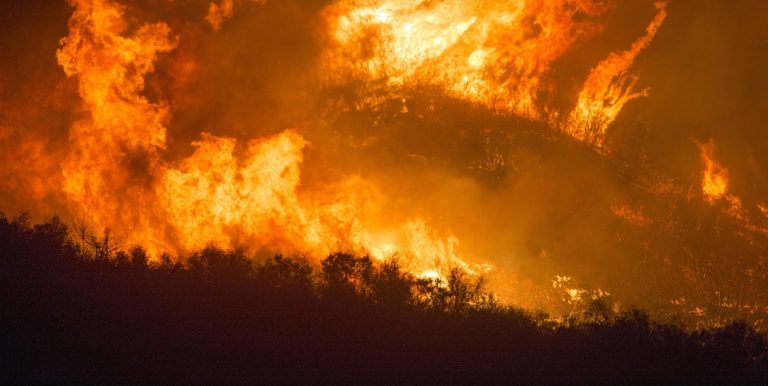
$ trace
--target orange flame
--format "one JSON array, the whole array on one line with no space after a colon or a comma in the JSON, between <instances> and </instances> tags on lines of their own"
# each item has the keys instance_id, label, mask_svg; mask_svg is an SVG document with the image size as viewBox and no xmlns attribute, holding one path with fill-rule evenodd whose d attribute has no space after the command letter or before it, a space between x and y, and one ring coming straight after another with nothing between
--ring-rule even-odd
<instances>
[{"instance_id":1,"label":"orange flame","mask_svg":"<svg viewBox=\"0 0 768 386\"><path fill-rule=\"evenodd\" d=\"M643 35L627 51L612 54L593 69L579 94L577 104L570 116L561 122L555 109L539 98L539 94L547 89L546 80L553 64L578 42L599 32L603 27L597 19L608 11L608 7L605 2L587 0L515 1L501 1L343 0L326 10L330 33L335 45L326 54L328 82L343 82L350 74L358 78L385 82L390 86L425 84L440 86L450 95L485 105L495 110L555 123L576 138L586 139L583 122L600 120L597 130L600 137L609 123L613 121L627 102L646 93L633 91L637 79L627 74L635 59L651 42L666 16L666 2L656 3L657 14Z\"/></svg>"},{"instance_id":2,"label":"orange flame","mask_svg":"<svg viewBox=\"0 0 768 386\"><path fill-rule=\"evenodd\" d=\"M70 130L71 152L63 164L64 190L70 201L76 204L76 212L93 220L96 224L116 226L118 222L135 231L135 238L148 240L150 248L157 248L157 236L150 225L156 221L150 198L153 179L161 171L160 152L165 148L166 132L163 124L168 118L168 108L162 103L152 103L140 94L144 87L144 76L152 71L156 55L172 50L175 45L167 25L160 23L142 25L132 36L123 36L128 26L123 16L124 8L108 1L88 0L73 0L74 12L69 22L69 35L62 40L62 47L57 53L58 60L67 75L77 77L80 96L88 113L88 117L76 123Z\"/></svg>"},{"instance_id":3,"label":"orange flame","mask_svg":"<svg viewBox=\"0 0 768 386\"><path fill-rule=\"evenodd\" d=\"M599 143L602 139L609 124L614 121L626 103L634 99L648 95L648 89L635 91L638 78L627 73L638 55L649 46L666 17L666 1L656 2L656 16L646 29L646 34L634 42L628 50L612 54L593 69L579 94L576 106L572 112L568 129L571 135L577 138L588 142Z\"/></svg>"},{"instance_id":4,"label":"orange flame","mask_svg":"<svg viewBox=\"0 0 768 386\"><path fill-rule=\"evenodd\" d=\"M723 213L738 221L744 228L752 232L768 235L768 228L763 220L768 219L768 208L764 203L758 202L751 203L751 207L745 207L744 202L737 194L729 193L729 171L714 159L715 143L711 138L706 144L698 144L701 152L701 158L704 165L701 182L702 194L705 200L712 205L720 205Z\"/></svg>"},{"instance_id":5,"label":"orange flame","mask_svg":"<svg viewBox=\"0 0 768 386\"><path fill-rule=\"evenodd\" d=\"M112 226L129 237L128 242L142 242L154 253L165 250L183 253L212 243L224 247L244 246L253 251L265 249L274 252L301 254L320 259L337 250L371 254L373 258L383 259L397 254L408 260L407 265L415 272L422 272L446 264L462 267L471 272L472 267L459 258L455 250L458 241L452 236L439 236L421 219L405 220L400 226L385 216L375 188L354 177L335 185L328 191L300 192L302 150L306 143L301 135L291 129L271 138L250 141L243 157L237 157L237 140L204 134L193 146L197 149L190 157L173 166L164 160L166 129L164 125L170 116L164 102L149 102L142 94L145 76L152 71L157 55L175 48L169 27L162 23L143 25L132 36L124 36L127 29L123 8L105 0L78 0L73 2L75 11L70 21L70 34L63 42L57 58L68 76L77 76L81 96L89 116L71 128L72 150L63 167L64 189L77 214L90 218L99 226Z\"/></svg>"},{"instance_id":6,"label":"orange flame","mask_svg":"<svg viewBox=\"0 0 768 386\"><path fill-rule=\"evenodd\" d=\"M704 164L704 169L702 175L702 192L705 197L711 204L721 199L726 195L728 188L728 171L715 161L713 157L715 146L714 141L710 140L705 144L699 144L701 152L701 157Z\"/></svg>"}]
</instances>

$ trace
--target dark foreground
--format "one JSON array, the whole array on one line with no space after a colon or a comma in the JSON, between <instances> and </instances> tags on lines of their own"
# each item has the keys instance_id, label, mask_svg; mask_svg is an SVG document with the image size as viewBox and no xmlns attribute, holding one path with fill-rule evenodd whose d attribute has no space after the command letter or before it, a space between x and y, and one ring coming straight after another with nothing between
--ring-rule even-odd
<instances>
[{"instance_id":1,"label":"dark foreground","mask_svg":"<svg viewBox=\"0 0 768 386\"><path fill-rule=\"evenodd\" d=\"M56 220L32 226L23 219L9 219L0 215L0 336L2 350L0 383L31 384L156 383L190 384L273 383L334 383L483 384L487 383L768 384L768 351L765 337L739 322L717 330L689 333L678 327L653 323L643 312L587 318L568 327L552 327L516 309L500 306L482 289L482 283L453 270L443 283L416 279L400 271L395 261L380 265L346 254L331 255L316 271L303 260L277 257L255 266L240 253L209 248L192 255L183 266L165 257L161 263L149 263L140 247L121 252L107 236L97 237L80 228L72 232Z\"/></svg>"}]
</instances>

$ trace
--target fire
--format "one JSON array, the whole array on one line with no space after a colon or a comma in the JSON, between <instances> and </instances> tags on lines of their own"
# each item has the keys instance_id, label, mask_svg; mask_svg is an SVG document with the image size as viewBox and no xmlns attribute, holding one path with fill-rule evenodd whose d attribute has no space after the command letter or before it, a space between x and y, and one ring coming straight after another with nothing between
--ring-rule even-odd
<instances>
[{"instance_id":1,"label":"fire","mask_svg":"<svg viewBox=\"0 0 768 386\"><path fill-rule=\"evenodd\" d=\"M548 82L553 64L560 59L576 44L600 32L603 27L599 20L610 8L604 2L587 0L517 1L501 1L343 0L327 9L328 24L334 45L326 54L329 82L344 82L351 75L359 79L382 82L392 87L408 85L433 85L441 87L449 95L479 103L502 113L510 113L554 124L575 137L599 145L606 128L616 117L628 101L647 94L647 90L635 91L637 78L628 73L636 58L651 42L666 16L666 2L656 3L656 15L643 35L625 51L612 54L593 68L579 94L574 109L569 113L562 114L541 95L552 87Z\"/></svg>"},{"instance_id":2,"label":"fire","mask_svg":"<svg viewBox=\"0 0 768 386\"><path fill-rule=\"evenodd\" d=\"M133 34L126 36L128 25L124 18L124 8L111 2L92 0L75 0L70 3L76 8L69 22L69 35L62 40L62 47L57 53L58 62L69 77L77 76L79 93L88 116L75 124L70 131L71 151L62 166L64 181L63 191L75 206L75 212L91 219L100 226L122 226L135 232L134 237L145 240L151 249L159 249L160 237L150 225L158 221L155 215L158 211L153 206L151 185L155 176L162 172L161 153L165 149L166 130L163 124L170 118L168 108L163 102L153 103L142 96L145 75L152 72L157 55L173 50L175 43L168 26L162 23L141 25Z\"/></svg>"},{"instance_id":3,"label":"fire","mask_svg":"<svg viewBox=\"0 0 768 386\"><path fill-rule=\"evenodd\" d=\"M157 55L174 50L175 40L168 26L162 23L143 25L129 36L123 8L107 0L77 0L72 3L76 9L70 21L70 35L63 40L57 58L68 76L77 77L81 97L88 117L76 123L70 133L72 150L63 166L64 190L76 213L93 220L97 226L109 226L128 237L128 242L145 244L152 252L169 251L184 253L213 244L227 248L244 246L254 252L262 250L298 254L320 259L335 251L349 251L382 259L397 255L407 260L408 267L416 272L434 269L442 264L461 267L471 272L473 267L457 256L458 239L433 232L422 219L407 219L398 224L387 216L375 187L353 176L334 184L326 191L304 191L300 190L303 149L308 143L297 131L288 130L269 138L251 140L242 153L237 140L205 134L191 145L196 149L188 158L175 162L165 161L166 127L170 114L164 101L153 102L142 96L145 76L152 72ZM220 6L226 17L233 2L224 0Z\"/></svg>"},{"instance_id":4,"label":"fire","mask_svg":"<svg viewBox=\"0 0 768 386\"><path fill-rule=\"evenodd\" d=\"M699 144L701 152L701 157L704 164L704 169L702 175L702 192L705 197L711 204L721 199L726 195L728 188L728 171L713 159L713 155L715 147L714 142L711 140L704 144Z\"/></svg>"},{"instance_id":5,"label":"fire","mask_svg":"<svg viewBox=\"0 0 768 386\"><path fill-rule=\"evenodd\" d=\"M125 249L141 243L155 259L165 252L181 258L209 245L241 249L258 259L273 253L304 256L315 262L337 251L383 260L394 257L415 277L444 280L454 266L476 274L488 272L487 260L498 262L487 282L502 299L535 308L556 309L561 302L583 305L603 294L587 289L595 279L618 296L634 296L633 282L645 285L665 274L684 276L680 288L710 280L709 272L737 261L713 247L732 244L752 276L764 261L768 221L762 154L756 151L726 161L712 140L690 149L698 164L666 166L684 152L677 149L704 118L682 106L669 107L664 98L675 97L676 86L643 111L662 116L627 122L608 142L611 127L628 104L651 93L646 84L689 79L654 62L651 82L643 82L638 64L656 39L665 39L661 54L693 38L666 31L668 1L566 0L332 0L323 1L207 0L201 2L106 0L69 0L72 10L67 32L54 29L35 38L52 45L49 50L21 49L12 44L8 64L0 60L0 193L3 211L33 210L35 218L56 212L68 220L88 219L97 234L107 226ZM557 271L583 278L583 288L564 275L553 289L548 280ZM691 8L670 9L679 30ZM730 130L713 130L712 134L737 147ZM709 256L729 258L702 268L696 262ZM658 136L656 131L679 122L683 130ZM18 18L19 34L29 31L30 18ZM687 59L656 56L666 65ZM679 111L679 120L664 121L665 114ZM700 301L686 293L686 308ZM679 184L694 178L694 191ZM698 67L689 81L701 74L713 74ZM668 150L674 156L652 160ZM28 57L40 63L20 65ZM708 99L689 107L708 106Z\"/></svg>"},{"instance_id":6,"label":"fire","mask_svg":"<svg viewBox=\"0 0 768 386\"><path fill-rule=\"evenodd\" d=\"M763 224L753 221L757 218L751 214L762 214L766 218L763 204L759 203L754 203L753 209L749 210L746 208L741 198L735 194L729 192L729 174L727 169L714 160L715 142L711 139L705 144L698 144L701 152L701 158L704 165L701 184L702 194L706 201L712 205L719 204L724 205L723 212L734 219L739 221L745 228L753 232L768 234L768 228Z\"/></svg>"},{"instance_id":7,"label":"fire","mask_svg":"<svg viewBox=\"0 0 768 386\"><path fill-rule=\"evenodd\" d=\"M579 94L577 104L571 114L570 124L568 129L573 136L579 139L599 143L602 139L609 124L615 120L626 103L634 99L648 95L648 88L636 92L637 77L628 72L638 55L649 46L666 17L666 2L656 2L656 16L648 26L645 35L636 40L628 50L612 54L592 69L588 78Z\"/></svg>"}]
</instances>

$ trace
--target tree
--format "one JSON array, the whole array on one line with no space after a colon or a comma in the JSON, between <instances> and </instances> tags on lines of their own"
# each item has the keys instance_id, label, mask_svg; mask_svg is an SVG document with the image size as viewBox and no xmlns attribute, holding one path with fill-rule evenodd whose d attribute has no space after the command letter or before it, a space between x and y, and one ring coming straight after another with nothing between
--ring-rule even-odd
<instances>
[{"instance_id":1,"label":"tree","mask_svg":"<svg viewBox=\"0 0 768 386\"><path fill-rule=\"evenodd\" d=\"M287 257L277 254L267 261L257 269L257 275L276 288L297 288L309 290L313 288L312 274L313 270L310 264L303 258L293 258Z\"/></svg>"},{"instance_id":2,"label":"tree","mask_svg":"<svg viewBox=\"0 0 768 386\"><path fill-rule=\"evenodd\" d=\"M143 247L137 245L132 247L130 251L130 258L131 264L135 269L144 270L148 269L148 257L146 251Z\"/></svg>"},{"instance_id":3,"label":"tree","mask_svg":"<svg viewBox=\"0 0 768 386\"><path fill-rule=\"evenodd\" d=\"M473 306L479 303L482 299L485 292L485 287L486 283L484 278L480 276L474 279L468 277L466 272L456 267L450 269L447 281L447 311L456 314L460 314L466 312Z\"/></svg>"},{"instance_id":4,"label":"tree","mask_svg":"<svg viewBox=\"0 0 768 386\"><path fill-rule=\"evenodd\" d=\"M399 263L395 258L382 263L375 271L371 282L373 298L376 303L388 307L398 308L413 303L413 291L414 281L413 277L401 271Z\"/></svg>"},{"instance_id":5,"label":"tree","mask_svg":"<svg viewBox=\"0 0 768 386\"><path fill-rule=\"evenodd\" d=\"M188 260L189 269L193 272L213 280L242 279L249 277L252 274L253 268L250 260L245 257L242 251L235 251L227 252L214 246L208 246L202 250L193 254Z\"/></svg>"},{"instance_id":6,"label":"tree","mask_svg":"<svg viewBox=\"0 0 768 386\"><path fill-rule=\"evenodd\" d=\"M120 243L119 239L113 237L109 228L105 228L101 236L98 235L86 221L79 221L74 224L74 235L73 239L80 253L97 261L104 262L110 261L117 251L121 249Z\"/></svg>"},{"instance_id":7,"label":"tree","mask_svg":"<svg viewBox=\"0 0 768 386\"><path fill-rule=\"evenodd\" d=\"M347 253L336 253L327 257L322 263L322 268L323 290L328 297L337 297L346 299L357 296L364 297L370 296L371 292L370 286L373 277L374 269L371 259L367 256L358 258L351 254Z\"/></svg>"}]
</instances>

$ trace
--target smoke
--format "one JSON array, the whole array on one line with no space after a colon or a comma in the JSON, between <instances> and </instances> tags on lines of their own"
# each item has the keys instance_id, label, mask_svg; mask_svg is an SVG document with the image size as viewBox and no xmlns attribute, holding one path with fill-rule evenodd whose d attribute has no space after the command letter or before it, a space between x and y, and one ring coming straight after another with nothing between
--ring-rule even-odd
<instances>
[{"instance_id":1,"label":"smoke","mask_svg":"<svg viewBox=\"0 0 768 386\"><path fill-rule=\"evenodd\" d=\"M480 7L481 2L387 2L317 1L125 2L119 5L123 16L85 21L94 9L118 3L80 0L69 6L65 2L6 6L0 43L0 146L1 210L91 218L99 226L110 226L155 249L183 253L212 241L230 247L249 245L258 252L278 250L321 256L337 247L380 256L399 250L411 255L415 273L440 264L458 264L489 275L494 289L507 301L545 308L555 275L566 275L584 286L606 289L622 302L649 306L683 298L690 304L716 292L745 304L760 304L766 278L751 276L748 288L709 282L704 261L724 283L759 268L764 255L761 207L768 191L765 124L759 112L766 106L765 50L750 42L767 41L754 2L690 4L685 3L558 1L536 8ZM743 219L727 214L733 203L708 203L701 191L703 165L696 143L715 142L717 162L729 171L729 192L742 201ZM431 9L456 16L461 29L450 29L451 19L429 20ZM397 32L430 27L421 38ZM518 29L504 29L506 17L520 24ZM113 23L97 32L96 23Z\"/></svg>"}]
</instances>

